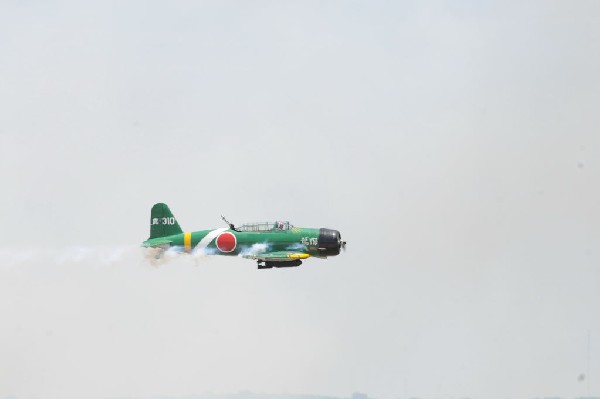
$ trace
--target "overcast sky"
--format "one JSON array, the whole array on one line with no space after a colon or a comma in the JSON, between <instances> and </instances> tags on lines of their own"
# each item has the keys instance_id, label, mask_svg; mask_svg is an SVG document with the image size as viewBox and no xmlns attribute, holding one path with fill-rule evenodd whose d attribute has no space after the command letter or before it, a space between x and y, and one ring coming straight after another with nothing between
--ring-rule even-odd
<instances>
[{"instance_id":1,"label":"overcast sky","mask_svg":"<svg viewBox=\"0 0 600 399\"><path fill-rule=\"evenodd\" d=\"M0 396L76 399L240 391L306 393L343 396L359 390L381 399L413 396L511 398L600 395L600 112L600 1L531 2L237 1L4 1L0 1L0 205L4 229L0 235ZM221 214L236 222L285 219L298 226L337 228L348 242L348 252L327 260L308 260L300 268L258 271L254 262L235 258L175 258L158 267L150 265L138 246L149 234L149 211L154 202L167 202L185 231L222 227Z\"/></svg>"}]
</instances>

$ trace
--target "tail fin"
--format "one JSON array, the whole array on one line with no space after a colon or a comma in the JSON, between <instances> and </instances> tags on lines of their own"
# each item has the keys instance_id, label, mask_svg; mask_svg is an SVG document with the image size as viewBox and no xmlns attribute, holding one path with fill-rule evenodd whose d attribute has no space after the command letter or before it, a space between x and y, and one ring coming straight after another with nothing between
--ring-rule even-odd
<instances>
[{"instance_id":1,"label":"tail fin","mask_svg":"<svg viewBox=\"0 0 600 399\"><path fill-rule=\"evenodd\" d=\"M164 237L183 233L177 221L166 204L162 203L157 203L151 208L150 229L150 235L149 239Z\"/></svg>"}]
</instances>

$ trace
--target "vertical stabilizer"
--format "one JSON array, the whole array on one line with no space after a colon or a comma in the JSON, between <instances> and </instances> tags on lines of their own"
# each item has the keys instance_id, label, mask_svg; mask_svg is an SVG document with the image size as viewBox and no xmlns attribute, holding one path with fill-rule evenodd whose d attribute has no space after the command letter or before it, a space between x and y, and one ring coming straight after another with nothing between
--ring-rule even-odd
<instances>
[{"instance_id":1,"label":"vertical stabilizer","mask_svg":"<svg viewBox=\"0 0 600 399\"><path fill-rule=\"evenodd\" d=\"M149 239L164 237L184 233L167 205L163 203L157 203L151 208L150 229L150 235Z\"/></svg>"}]
</instances>

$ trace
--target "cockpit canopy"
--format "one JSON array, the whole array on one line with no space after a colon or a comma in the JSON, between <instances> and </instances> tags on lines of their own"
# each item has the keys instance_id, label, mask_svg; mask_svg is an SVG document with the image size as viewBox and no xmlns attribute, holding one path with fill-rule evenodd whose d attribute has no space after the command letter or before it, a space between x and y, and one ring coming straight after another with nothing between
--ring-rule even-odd
<instances>
[{"instance_id":1,"label":"cockpit canopy","mask_svg":"<svg viewBox=\"0 0 600 399\"><path fill-rule=\"evenodd\" d=\"M277 221L275 222L270 222L248 223L244 224L240 226L236 226L236 230L242 232L258 232L281 231L287 231L295 227L287 221Z\"/></svg>"}]
</instances>

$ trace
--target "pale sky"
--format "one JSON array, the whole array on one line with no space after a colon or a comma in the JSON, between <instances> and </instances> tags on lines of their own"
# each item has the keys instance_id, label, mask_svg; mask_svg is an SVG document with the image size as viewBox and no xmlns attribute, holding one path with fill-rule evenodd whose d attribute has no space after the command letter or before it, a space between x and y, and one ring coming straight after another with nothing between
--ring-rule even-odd
<instances>
[{"instance_id":1,"label":"pale sky","mask_svg":"<svg viewBox=\"0 0 600 399\"><path fill-rule=\"evenodd\" d=\"M515 2L263 1L32 1L0 0L0 207L4 210L0 249L0 395L59 399L134 397L239 391L304 393L343 396L359 390L380 399L414 396L500 398L600 395L600 113L600 2L534 1ZM348 242L348 252L327 260L308 260L299 268L259 271L251 261L234 258L194 259L182 256L152 267L137 246L149 236L148 213L155 202L167 202L185 231L222 227L221 214L236 222L285 219L298 226L337 228Z\"/></svg>"}]
</instances>

